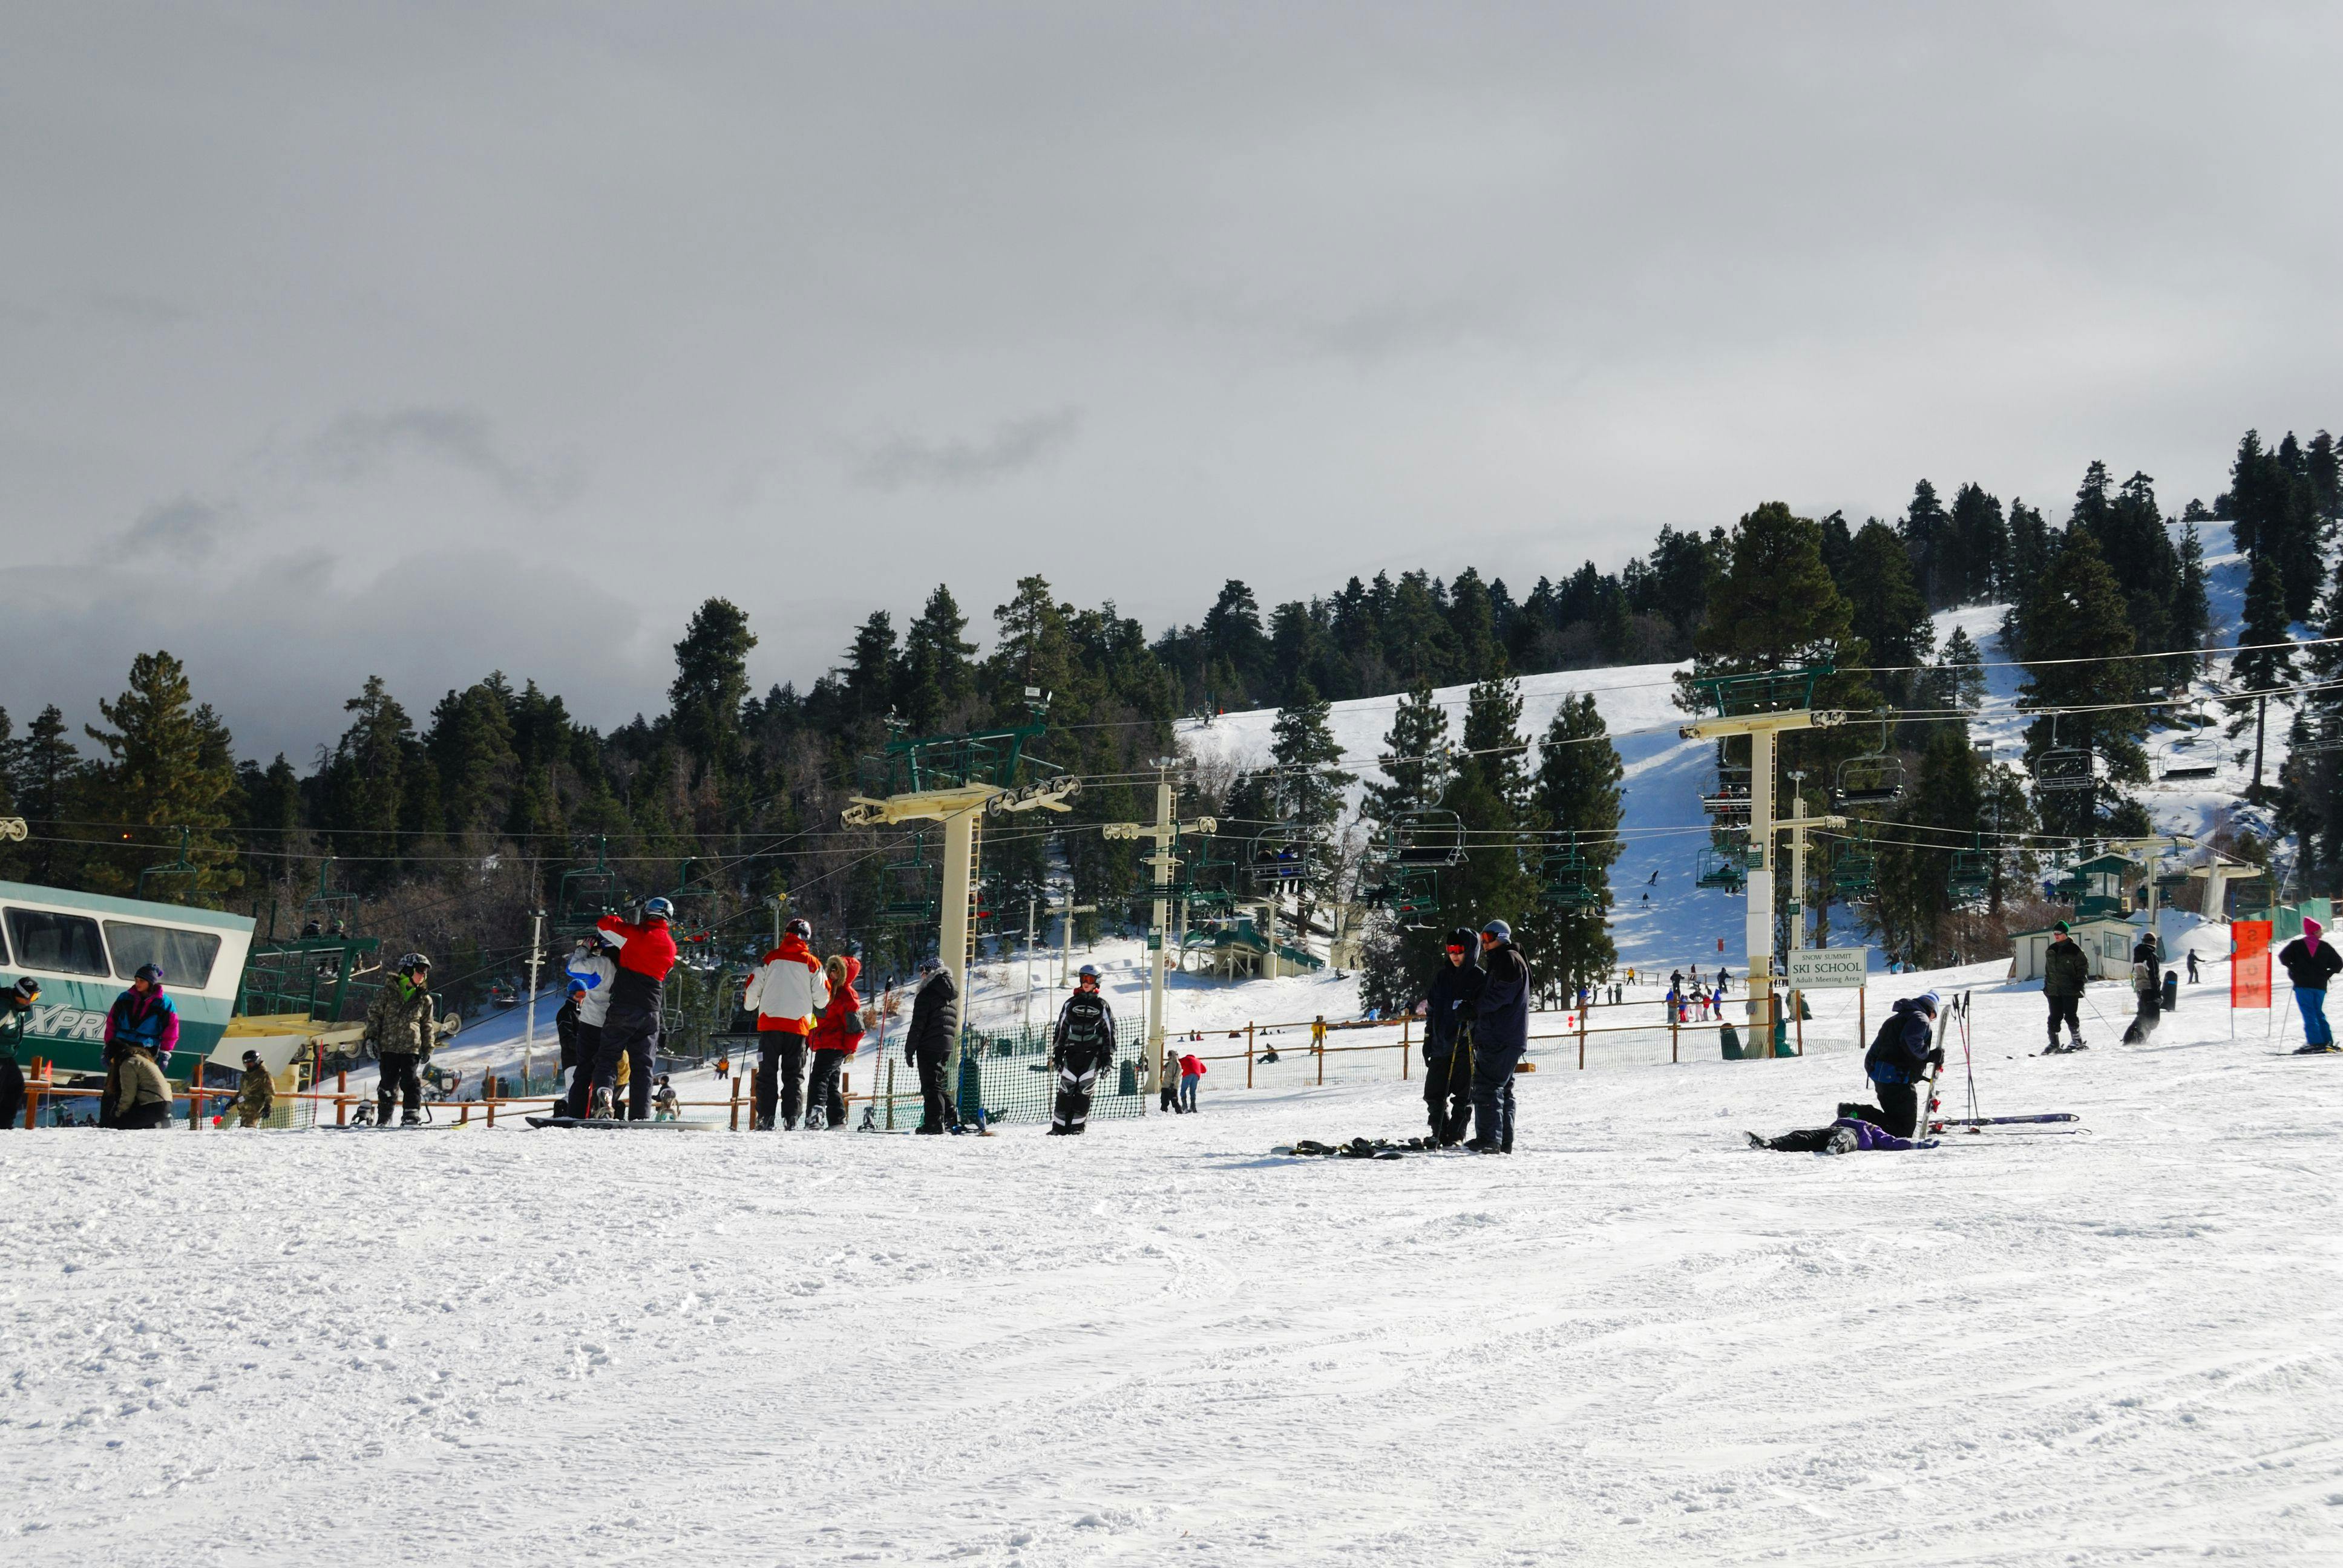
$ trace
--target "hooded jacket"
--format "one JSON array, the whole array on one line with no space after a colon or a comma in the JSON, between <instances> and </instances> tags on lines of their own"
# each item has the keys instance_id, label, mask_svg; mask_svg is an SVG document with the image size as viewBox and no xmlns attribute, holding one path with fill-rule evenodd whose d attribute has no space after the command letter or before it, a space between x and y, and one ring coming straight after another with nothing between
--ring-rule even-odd
<instances>
[{"instance_id":1,"label":"hooded jacket","mask_svg":"<svg viewBox=\"0 0 2343 1568\"><path fill-rule=\"evenodd\" d=\"M2306 935L2286 944L2278 956L2296 989L2325 992L2329 980L2343 970L2343 957L2318 937L2316 922L2306 922Z\"/></svg>"},{"instance_id":2,"label":"hooded jacket","mask_svg":"<svg viewBox=\"0 0 2343 1568\"><path fill-rule=\"evenodd\" d=\"M860 960L851 954L843 956L844 983L834 989L826 988L826 976L821 977L828 996L809 1040L812 1050L850 1052L858 1048L862 1031L860 1017L861 1000L854 988L860 970Z\"/></svg>"},{"instance_id":3,"label":"hooded jacket","mask_svg":"<svg viewBox=\"0 0 2343 1568\"><path fill-rule=\"evenodd\" d=\"M1452 1055L1463 1027L1473 1020L1475 1006L1485 979L1473 950L1477 944L1470 933L1452 933L1448 942L1453 946L1462 934L1467 950L1461 963L1450 963L1444 950L1426 996L1424 1052L1429 1059Z\"/></svg>"},{"instance_id":4,"label":"hooded jacket","mask_svg":"<svg viewBox=\"0 0 2343 1568\"><path fill-rule=\"evenodd\" d=\"M154 984L143 994L126 988L109 1008L103 1038L106 1046L116 1048L135 1045L152 1050L166 1070L179 1036L179 1022L174 1003L159 984Z\"/></svg>"},{"instance_id":5,"label":"hooded jacket","mask_svg":"<svg viewBox=\"0 0 2343 1568\"><path fill-rule=\"evenodd\" d=\"M959 1010L957 987L949 969L940 968L918 989L905 1040L907 1052L912 1056L926 1055L938 1059L947 1056L959 1031Z\"/></svg>"},{"instance_id":6,"label":"hooded jacket","mask_svg":"<svg viewBox=\"0 0 2343 1568\"><path fill-rule=\"evenodd\" d=\"M378 1058L395 1055L425 1055L437 1043L435 1007L427 989L414 984L406 974L394 974L377 991L367 1010L364 1037Z\"/></svg>"},{"instance_id":7,"label":"hooded jacket","mask_svg":"<svg viewBox=\"0 0 2343 1568\"><path fill-rule=\"evenodd\" d=\"M618 972L617 963L599 944L587 943L573 950L564 968L568 979L585 988L578 996L576 1019L579 1025L599 1029L607 1018Z\"/></svg>"},{"instance_id":8,"label":"hooded jacket","mask_svg":"<svg viewBox=\"0 0 2343 1568\"><path fill-rule=\"evenodd\" d=\"M1866 1074L1872 1082L1897 1087L1914 1084L1923 1075L1933 1048L1933 1021L1918 999L1897 1000L1868 1050L1865 1061Z\"/></svg>"},{"instance_id":9,"label":"hooded jacket","mask_svg":"<svg viewBox=\"0 0 2343 1568\"><path fill-rule=\"evenodd\" d=\"M829 1000L828 985L820 963L799 935L789 933L764 958L749 980L743 997L743 1007L756 1010L759 1032L781 1032L802 1036L813 1031L815 1015L820 1013Z\"/></svg>"},{"instance_id":10,"label":"hooded jacket","mask_svg":"<svg viewBox=\"0 0 2343 1568\"><path fill-rule=\"evenodd\" d=\"M166 1078L156 1060L143 1049L126 1050L120 1074L115 1112L117 1122L141 1108L156 1104L170 1105L172 1095Z\"/></svg>"}]
</instances>

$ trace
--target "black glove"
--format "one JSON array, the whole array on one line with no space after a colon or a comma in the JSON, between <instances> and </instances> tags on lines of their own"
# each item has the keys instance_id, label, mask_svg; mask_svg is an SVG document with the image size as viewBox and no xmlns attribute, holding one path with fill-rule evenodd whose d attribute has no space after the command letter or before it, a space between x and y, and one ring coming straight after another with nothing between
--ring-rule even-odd
<instances>
[{"instance_id":1,"label":"black glove","mask_svg":"<svg viewBox=\"0 0 2343 1568\"><path fill-rule=\"evenodd\" d=\"M1926 1059L1928 1065L1941 1070L1945 1063L1945 1050L1941 1048L1936 1048L1931 1051Z\"/></svg>"},{"instance_id":2,"label":"black glove","mask_svg":"<svg viewBox=\"0 0 2343 1568\"><path fill-rule=\"evenodd\" d=\"M908 1067L916 1069L917 1063L916 1049L907 1045L905 1051L905 1062Z\"/></svg>"}]
</instances>

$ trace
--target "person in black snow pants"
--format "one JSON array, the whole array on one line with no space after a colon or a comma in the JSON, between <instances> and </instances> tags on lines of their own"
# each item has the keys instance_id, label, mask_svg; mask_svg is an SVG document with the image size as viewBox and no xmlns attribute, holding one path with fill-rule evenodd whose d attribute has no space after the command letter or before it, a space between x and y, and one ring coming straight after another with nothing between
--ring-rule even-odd
<instances>
[{"instance_id":1,"label":"person in black snow pants","mask_svg":"<svg viewBox=\"0 0 2343 1568\"><path fill-rule=\"evenodd\" d=\"M598 1093L616 1094L618 1063L623 1056L628 1063L628 1104L611 1104L610 1115L632 1121L648 1121L656 1074L656 1051L663 1020L664 982L678 958L670 925L674 909L667 899L657 896L644 902L640 923L629 923L612 914L598 920L597 930L604 945L618 947L616 972L597 1058L585 1068L588 1080L585 1105L593 1110Z\"/></svg>"},{"instance_id":2,"label":"person in black snow pants","mask_svg":"<svg viewBox=\"0 0 2343 1568\"><path fill-rule=\"evenodd\" d=\"M950 970L931 959L925 965L930 971L915 996L905 1047L906 1062L918 1071L923 1103L922 1121L916 1132L940 1136L948 1131L955 1118L945 1080L951 1046L959 1031L959 1001L956 985Z\"/></svg>"},{"instance_id":3,"label":"person in black snow pants","mask_svg":"<svg viewBox=\"0 0 2343 1568\"><path fill-rule=\"evenodd\" d=\"M1865 1072L1876 1091L1884 1131L1902 1138L1914 1138L1921 1118L1918 1086L1930 1067L1942 1068L1945 1052L1934 1044L1933 1028L1939 1003L1935 992L1896 1001L1875 1035L1865 1059Z\"/></svg>"},{"instance_id":4,"label":"person in black snow pants","mask_svg":"<svg viewBox=\"0 0 2343 1568\"><path fill-rule=\"evenodd\" d=\"M2136 1017L2124 1034L2124 1044L2138 1044L2149 1040L2160 1024L2163 975L2159 940L2153 931L2144 931L2133 949L2131 978L2136 999Z\"/></svg>"},{"instance_id":5,"label":"person in black snow pants","mask_svg":"<svg viewBox=\"0 0 2343 1568\"><path fill-rule=\"evenodd\" d=\"M1081 1135L1085 1128L1099 1074L1112 1064L1114 1054L1114 1022L1111 1010L1100 991L1100 976L1094 966L1085 963L1078 972L1077 989L1062 1008L1052 1040L1051 1064L1056 1072L1057 1090L1050 1135Z\"/></svg>"},{"instance_id":6,"label":"person in black snow pants","mask_svg":"<svg viewBox=\"0 0 2343 1568\"><path fill-rule=\"evenodd\" d=\"M2090 959L2073 940L2066 920L2058 921L2044 960L2044 995L2048 1006L2048 1040L2043 1054L2071 1052L2087 1049L2080 1031L2077 1008L2084 998L2090 975ZM2070 1043L2061 1046L2058 1032L2062 1020L2066 1026Z\"/></svg>"},{"instance_id":7,"label":"person in black snow pants","mask_svg":"<svg viewBox=\"0 0 2343 1568\"><path fill-rule=\"evenodd\" d=\"M1482 1153L1511 1153L1514 1136L1514 1073L1525 1051L1531 984L1529 966L1513 941L1508 923L1493 920L1480 932L1483 979L1474 1003L1472 1050L1472 1094L1475 1117L1475 1136L1466 1147Z\"/></svg>"},{"instance_id":8,"label":"person in black snow pants","mask_svg":"<svg viewBox=\"0 0 2343 1568\"><path fill-rule=\"evenodd\" d=\"M1450 1148L1463 1140L1471 1117L1473 1074L1473 1019L1483 976L1476 960L1474 934L1460 927L1447 934L1444 959L1427 989L1423 1052L1425 1068L1424 1095L1431 1135L1439 1145Z\"/></svg>"}]
</instances>

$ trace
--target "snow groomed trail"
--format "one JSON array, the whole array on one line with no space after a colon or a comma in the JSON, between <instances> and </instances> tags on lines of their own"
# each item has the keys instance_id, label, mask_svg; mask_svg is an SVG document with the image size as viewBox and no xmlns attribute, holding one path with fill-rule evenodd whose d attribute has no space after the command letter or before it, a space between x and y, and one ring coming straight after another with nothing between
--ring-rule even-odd
<instances>
[{"instance_id":1,"label":"snow groomed trail","mask_svg":"<svg viewBox=\"0 0 2343 1568\"><path fill-rule=\"evenodd\" d=\"M1282 1161L1272 1144L1417 1131L1420 1083L1381 1079L1243 1093L1208 1081L1201 1116L1103 1123L1077 1143L1017 1126L990 1140L794 1134L677 1138L521 1131L124 1136L80 1131L0 1136L5 1309L0 1315L0 1525L12 1563L2127 1563L2218 1556L2265 1563L2343 1561L2343 1269L2335 1192L2343 1060L2281 1059L2252 1014L2233 1043L2217 982L2190 990L2151 1046L2039 1059L2039 995L1981 987L1975 1028L1983 1111L2079 1112L2086 1135L1986 1134L1931 1151L1827 1158L1750 1152L1741 1134L1817 1124L1861 1088L1854 1041L1834 1032L1804 1060L1543 1069L1520 1080L1523 1147L1513 1158ZM1879 979L1872 1013L1926 978Z\"/></svg>"}]
</instances>

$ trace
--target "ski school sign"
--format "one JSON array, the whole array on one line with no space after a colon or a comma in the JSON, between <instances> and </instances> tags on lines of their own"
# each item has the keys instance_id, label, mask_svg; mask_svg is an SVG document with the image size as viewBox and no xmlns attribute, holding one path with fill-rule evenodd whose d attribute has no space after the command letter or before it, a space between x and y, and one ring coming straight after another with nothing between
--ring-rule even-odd
<instances>
[{"instance_id":1,"label":"ski school sign","mask_svg":"<svg viewBox=\"0 0 2343 1568\"><path fill-rule=\"evenodd\" d=\"M1869 948L1843 948L1839 949L1794 949L1787 953L1787 981L1792 990L1862 989L1866 983L1870 951Z\"/></svg>"}]
</instances>

